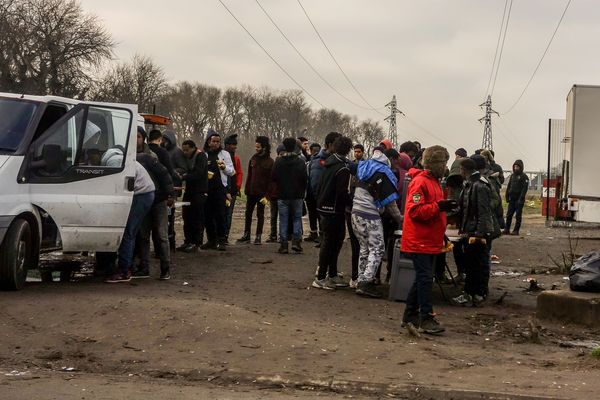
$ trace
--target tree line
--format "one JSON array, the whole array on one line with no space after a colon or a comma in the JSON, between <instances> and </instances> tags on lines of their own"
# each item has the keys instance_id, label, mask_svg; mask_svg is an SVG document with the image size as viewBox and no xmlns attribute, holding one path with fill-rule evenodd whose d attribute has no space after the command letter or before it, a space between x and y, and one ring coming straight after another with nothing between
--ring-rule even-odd
<instances>
[{"instance_id":1,"label":"tree line","mask_svg":"<svg viewBox=\"0 0 600 400\"><path fill-rule=\"evenodd\" d=\"M275 144L289 136L306 136L319 143L329 131L338 131L365 145L367 151L374 147L384 136L383 128L377 121L361 120L333 109L312 109L300 90L276 90L266 87L249 86L220 88L203 83L186 81L168 82L163 69L147 56L136 55L129 62L114 62L114 40L98 18L85 12L76 0L0 0L0 91L31 94L49 94L90 100L138 104L140 112L156 112L170 117L179 141L190 138L200 143L207 129L211 128L225 135L237 133L242 144L252 142L257 135L267 135Z\"/></svg>"}]
</instances>

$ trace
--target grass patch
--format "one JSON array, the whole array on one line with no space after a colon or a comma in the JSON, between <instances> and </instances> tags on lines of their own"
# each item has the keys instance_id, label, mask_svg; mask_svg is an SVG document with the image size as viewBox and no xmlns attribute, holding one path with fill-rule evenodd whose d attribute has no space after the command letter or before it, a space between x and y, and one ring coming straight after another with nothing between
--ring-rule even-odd
<instances>
[{"instance_id":1,"label":"grass patch","mask_svg":"<svg viewBox=\"0 0 600 400\"><path fill-rule=\"evenodd\" d=\"M600 360L600 347L598 347L593 350L592 349L591 356L594 358L598 360Z\"/></svg>"}]
</instances>

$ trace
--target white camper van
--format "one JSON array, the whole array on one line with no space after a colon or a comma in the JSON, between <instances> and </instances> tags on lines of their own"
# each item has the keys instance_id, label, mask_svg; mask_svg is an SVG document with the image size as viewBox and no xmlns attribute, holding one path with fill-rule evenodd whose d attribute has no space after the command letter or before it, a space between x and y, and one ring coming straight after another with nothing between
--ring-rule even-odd
<instances>
[{"instance_id":1,"label":"white camper van","mask_svg":"<svg viewBox=\"0 0 600 400\"><path fill-rule=\"evenodd\" d=\"M88 102L49 96L34 96L0 93L0 289L20 289L24 284L28 269L37 268L40 253L61 250L65 252L93 251L114 252L118 248L132 202L136 149L136 133L138 122L137 106L133 105ZM125 155L116 163L107 161L110 155L120 152Z\"/></svg>"}]
</instances>

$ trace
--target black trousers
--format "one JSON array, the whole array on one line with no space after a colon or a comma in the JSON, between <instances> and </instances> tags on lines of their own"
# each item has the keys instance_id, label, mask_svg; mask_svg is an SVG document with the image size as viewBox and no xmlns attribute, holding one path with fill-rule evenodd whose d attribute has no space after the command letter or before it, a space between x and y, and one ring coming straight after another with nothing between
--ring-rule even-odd
<instances>
[{"instance_id":1,"label":"black trousers","mask_svg":"<svg viewBox=\"0 0 600 400\"><path fill-rule=\"evenodd\" d=\"M277 199L270 199L270 206L269 204L270 212L270 235L268 235L272 238L276 238L279 236L277 235L278 229L278 218L279 212L278 210Z\"/></svg>"},{"instance_id":2,"label":"black trousers","mask_svg":"<svg viewBox=\"0 0 600 400\"><path fill-rule=\"evenodd\" d=\"M168 220L168 235L169 243L170 247L174 249L176 246L176 241L175 220L175 211L176 211L175 207L171 207L169 211Z\"/></svg>"},{"instance_id":3,"label":"black trousers","mask_svg":"<svg viewBox=\"0 0 600 400\"><path fill-rule=\"evenodd\" d=\"M255 206L257 211L257 220L256 235L261 235L263 231L264 221L264 216L265 206L259 201L265 196L256 196L248 195L246 203L245 220L245 226L244 233L250 234L251 232L252 219Z\"/></svg>"},{"instance_id":4,"label":"black trousers","mask_svg":"<svg viewBox=\"0 0 600 400\"><path fill-rule=\"evenodd\" d=\"M209 191L207 197L205 205L205 226L208 242L211 243L223 242L225 240L226 230L226 191L225 187L220 187Z\"/></svg>"},{"instance_id":5,"label":"black trousers","mask_svg":"<svg viewBox=\"0 0 600 400\"><path fill-rule=\"evenodd\" d=\"M183 228L184 232L184 240L186 244L200 245L202 241L202 233L205 223L205 204L207 197L205 193L188 193L186 192L183 197L183 202L189 202L191 205L182 207L182 215L184 226Z\"/></svg>"},{"instance_id":6,"label":"black trousers","mask_svg":"<svg viewBox=\"0 0 600 400\"><path fill-rule=\"evenodd\" d=\"M351 263L352 269L351 278L356 281L358 277L358 265L360 249L360 244L357 237L354 233L351 220L351 213L346 213L345 217L346 221L346 225L350 239L351 249Z\"/></svg>"},{"instance_id":7,"label":"black trousers","mask_svg":"<svg viewBox=\"0 0 600 400\"><path fill-rule=\"evenodd\" d=\"M464 290L466 294L475 295L486 296L488 291L489 276L490 272L489 253L487 244L475 243L473 244L465 244L466 276Z\"/></svg>"},{"instance_id":8,"label":"black trousers","mask_svg":"<svg viewBox=\"0 0 600 400\"><path fill-rule=\"evenodd\" d=\"M309 218L309 226L311 232L317 232L320 230L319 215L317 208L316 200L311 193L307 193L305 201L308 214Z\"/></svg>"},{"instance_id":9,"label":"black trousers","mask_svg":"<svg viewBox=\"0 0 600 400\"><path fill-rule=\"evenodd\" d=\"M323 237L321 244L319 256L319 262L318 279L324 279L328 273L330 278L337 276L337 266L339 254L343 245L345 234L345 219L343 214L337 215L338 214L329 215L321 214L321 226Z\"/></svg>"},{"instance_id":10,"label":"black trousers","mask_svg":"<svg viewBox=\"0 0 600 400\"><path fill-rule=\"evenodd\" d=\"M465 252L465 243L462 239L461 241L454 243L453 252L455 262L457 269L457 274L464 274L466 270L466 261L467 263Z\"/></svg>"}]
</instances>

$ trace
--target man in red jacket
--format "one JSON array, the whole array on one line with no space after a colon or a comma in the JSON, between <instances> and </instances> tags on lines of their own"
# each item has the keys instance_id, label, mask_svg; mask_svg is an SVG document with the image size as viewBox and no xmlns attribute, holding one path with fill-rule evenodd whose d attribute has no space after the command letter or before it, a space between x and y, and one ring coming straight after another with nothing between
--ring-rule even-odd
<instances>
[{"instance_id":1,"label":"man in red jacket","mask_svg":"<svg viewBox=\"0 0 600 400\"><path fill-rule=\"evenodd\" d=\"M457 207L456 200L444 200L439 180L443 177L450 154L442 146L431 146L424 151L422 161L424 170L412 168L408 173L412 180L408 187L405 210L401 250L412 259L416 275L411 289L408 296L402 322L403 326L410 323L418 327L421 332L433 334L443 332L444 328L436 319L433 310L431 298L434 260L435 255L441 253L444 246L444 237L446 226L446 212Z\"/></svg>"}]
</instances>

